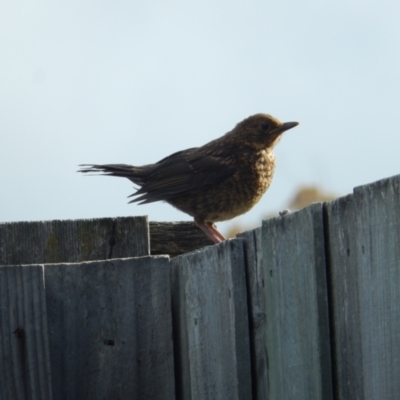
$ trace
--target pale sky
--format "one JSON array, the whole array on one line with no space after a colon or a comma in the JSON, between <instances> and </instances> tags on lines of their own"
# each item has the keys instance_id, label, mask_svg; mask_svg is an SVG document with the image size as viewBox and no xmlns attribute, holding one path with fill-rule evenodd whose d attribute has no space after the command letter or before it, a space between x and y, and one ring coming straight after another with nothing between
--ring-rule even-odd
<instances>
[{"instance_id":1,"label":"pale sky","mask_svg":"<svg viewBox=\"0 0 400 400\"><path fill-rule=\"evenodd\" d=\"M138 165L152 163L178 150L202 145L232 129L237 122L257 112L269 113L283 121L299 121L300 125L285 134L276 149L277 165L271 188L252 211L230 222L217 224L225 232L232 224L259 225L264 215L284 209L300 185L317 185L329 192L346 195L355 187L400 173L399 163L400 53L400 2L384 0L190 1L103 1L97 2L84 0L22 1L0 0L0 222L144 215L155 221L189 220L188 216L163 203L139 206L127 204L127 196L133 193L132 183L122 178L84 177L75 172L81 163L124 163Z\"/></svg>"}]
</instances>

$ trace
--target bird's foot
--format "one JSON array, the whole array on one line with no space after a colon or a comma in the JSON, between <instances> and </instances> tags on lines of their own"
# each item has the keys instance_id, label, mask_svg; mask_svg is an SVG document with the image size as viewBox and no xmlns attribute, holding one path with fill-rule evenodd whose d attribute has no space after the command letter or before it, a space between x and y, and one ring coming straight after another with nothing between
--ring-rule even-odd
<instances>
[{"instance_id":1,"label":"bird's foot","mask_svg":"<svg viewBox=\"0 0 400 400\"><path fill-rule=\"evenodd\" d=\"M216 229L216 228L213 223L207 222L203 222L195 221L195 223L211 240L215 243L219 243L225 240L227 239Z\"/></svg>"}]
</instances>

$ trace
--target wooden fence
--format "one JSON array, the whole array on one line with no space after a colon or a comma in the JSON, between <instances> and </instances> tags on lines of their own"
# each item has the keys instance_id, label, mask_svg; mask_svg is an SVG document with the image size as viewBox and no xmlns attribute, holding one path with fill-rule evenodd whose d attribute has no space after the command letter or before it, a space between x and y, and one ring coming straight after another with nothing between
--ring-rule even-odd
<instances>
[{"instance_id":1,"label":"wooden fence","mask_svg":"<svg viewBox=\"0 0 400 400\"><path fill-rule=\"evenodd\" d=\"M190 223L148 223L145 217L88 220L4 223L0 226L0 400L45 399L163 399L203 400L266 399L311 400L400 399L400 175L354 189L353 194L328 203L317 203L299 211L264 221L261 228L240 234L238 238L208 248L208 239Z\"/></svg>"}]
</instances>

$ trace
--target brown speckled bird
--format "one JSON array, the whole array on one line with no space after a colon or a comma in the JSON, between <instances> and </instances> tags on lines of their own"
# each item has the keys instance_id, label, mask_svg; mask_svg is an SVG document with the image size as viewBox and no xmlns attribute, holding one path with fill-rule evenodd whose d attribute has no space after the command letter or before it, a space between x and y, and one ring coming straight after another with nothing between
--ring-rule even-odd
<instances>
[{"instance_id":1,"label":"brown speckled bird","mask_svg":"<svg viewBox=\"0 0 400 400\"><path fill-rule=\"evenodd\" d=\"M138 196L130 202L149 203L157 201L165 201L180 210L192 216L197 226L201 229L216 243L226 239L214 226L214 222L229 220L250 210L260 199L270 185L275 167L275 157L272 151L284 131L297 126L297 122L282 123L272 116L265 114L256 114L245 119L223 136L202 146L177 152L155 163L142 166L135 166L123 164L108 164L104 165L84 164L80 172L100 172L108 176L115 176L127 178L141 187L131 196Z\"/></svg>"}]
</instances>

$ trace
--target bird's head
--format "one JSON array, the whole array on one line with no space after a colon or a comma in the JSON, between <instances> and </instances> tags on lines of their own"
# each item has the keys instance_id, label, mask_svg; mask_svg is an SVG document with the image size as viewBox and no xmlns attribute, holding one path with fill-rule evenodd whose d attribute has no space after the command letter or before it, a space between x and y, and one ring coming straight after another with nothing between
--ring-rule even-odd
<instances>
[{"instance_id":1,"label":"bird's head","mask_svg":"<svg viewBox=\"0 0 400 400\"><path fill-rule=\"evenodd\" d=\"M229 133L232 134L244 144L259 149L273 148L280 138L283 132L298 125L298 122L290 122L282 123L277 119L267 114L263 114L259 113L249 117L237 124L235 128Z\"/></svg>"}]
</instances>

